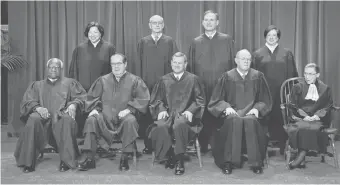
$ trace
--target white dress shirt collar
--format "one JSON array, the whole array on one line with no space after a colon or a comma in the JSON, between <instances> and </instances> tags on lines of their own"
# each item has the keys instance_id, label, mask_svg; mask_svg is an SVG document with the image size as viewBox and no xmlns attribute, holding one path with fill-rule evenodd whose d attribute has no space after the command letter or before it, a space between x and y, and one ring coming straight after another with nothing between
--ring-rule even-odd
<instances>
[{"instance_id":1,"label":"white dress shirt collar","mask_svg":"<svg viewBox=\"0 0 340 185\"><path fill-rule=\"evenodd\" d=\"M275 44L277 45L272 46L266 43L265 44L272 53L273 53L276 48L278 45L278 43Z\"/></svg>"}]
</instances>

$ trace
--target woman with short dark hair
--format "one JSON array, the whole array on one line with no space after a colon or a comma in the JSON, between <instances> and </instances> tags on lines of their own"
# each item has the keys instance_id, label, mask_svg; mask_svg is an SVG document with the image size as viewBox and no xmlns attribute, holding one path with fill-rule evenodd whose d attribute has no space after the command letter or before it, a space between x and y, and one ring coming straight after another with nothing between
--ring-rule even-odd
<instances>
[{"instance_id":1,"label":"woman with short dark hair","mask_svg":"<svg viewBox=\"0 0 340 185\"><path fill-rule=\"evenodd\" d=\"M115 52L115 47L110 43L102 39L104 35L104 28L97 22L90 22L86 27L84 33L88 40L80 44L74 49L70 66L69 73L69 77L78 80L84 88L87 91L95 80L99 77L106 74L110 73L110 58Z\"/></svg>"},{"instance_id":2,"label":"woman with short dark hair","mask_svg":"<svg viewBox=\"0 0 340 185\"><path fill-rule=\"evenodd\" d=\"M275 25L270 25L265 29L264 33L264 37L266 42L264 46L260 48L253 53L253 67L258 70L264 73L265 77L267 81L272 95L273 101L273 105L271 113L268 116L267 122L270 136L270 139L273 140L279 141L280 147L280 153L283 154L283 150L287 139L287 135L283 128L283 119L281 114L280 103L280 86L285 80L289 78L298 76L295 62L293 53L288 49L283 47L278 43L281 37L281 31Z\"/></svg>"}]
</instances>

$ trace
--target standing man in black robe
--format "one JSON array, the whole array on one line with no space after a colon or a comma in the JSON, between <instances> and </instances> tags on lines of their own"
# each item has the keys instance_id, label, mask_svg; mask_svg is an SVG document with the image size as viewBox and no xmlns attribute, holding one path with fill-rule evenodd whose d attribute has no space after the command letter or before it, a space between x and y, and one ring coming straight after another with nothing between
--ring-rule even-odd
<instances>
[{"instance_id":1,"label":"standing man in black robe","mask_svg":"<svg viewBox=\"0 0 340 185\"><path fill-rule=\"evenodd\" d=\"M153 15L149 20L149 27L151 31L151 35L142 38L139 42L137 48L139 61L141 66L141 76L143 80L144 80L151 93L153 87L158 79L167 73L171 72L171 68L170 63L172 55L178 51L176 44L172 37L166 35L162 33L164 26L164 21L162 17L158 15ZM149 112L142 118L144 119L143 124L140 129L144 133L148 125L150 125L153 121ZM145 149L144 147L143 152L145 154L151 154L151 149L150 143L147 139L147 135L144 138Z\"/></svg>"},{"instance_id":2,"label":"standing man in black robe","mask_svg":"<svg viewBox=\"0 0 340 185\"><path fill-rule=\"evenodd\" d=\"M218 78L226 71L230 70L235 66L234 61L234 42L231 36L223 33L217 32L217 27L219 24L219 15L211 10L209 10L204 13L204 17L202 23L205 33L195 38L191 44L189 49L189 53L188 58L190 71L202 79L205 87L205 93L207 98L207 102L209 102L214 86L216 83ZM210 140L211 134L216 126L216 119L206 110L203 116L203 122L204 126L199 138L201 146L202 146L201 151L206 153L208 150L208 144Z\"/></svg>"},{"instance_id":3,"label":"standing man in black robe","mask_svg":"<svg viewBox=\"0 0 340 185\"><path fill-rule=\"evenodd\" d=\"M186 56L182 52L178 52L173 55L171 65L173 70L174 71L163 76L156 84L153 89L150 102L150 111L155 121L153 125L150 125L150 131L147 135L152 140L152 148L155 152L156 159L163 160L167 154L168 156L168 160L165 167L170 169L174 168L176 161L175 174L177 175L181 175L185 172L183 156L186 150L186 147L191 138L201 130L202 126L200 119L202 117L205 106L205 96L203 86L196 75L185 71L187 64ZM172 135L174 136L175 142L175 148L172 148Z\"/></svg>"},{"instance_id":4,"label":"standing man in black robe","mask_svg":"<svg viewBox=\"0 0 340 185\"><path fill-rule=\"evenodd\" d=\"M280 88L282 83L287 79L298 76L296 65L293 53L289 49L285 48L278 43L281 37L281 31L275 25L271 25L265 29L264 33L264 37L266 42L264 47L260 48L253 53L253 68L260 71L264 74L269 86L273 99L273 104L272 111L268 115L266 119L267 121L270 137L271 140L279 141L280 153L283 154L285 144L288 137L283 127L283 120L281 111L280 106Z\"/></svg>"},{"instance_id":5,"label":"standing man in black robe","mask_svg":"<svg viewBox=\"0 0 340 185\"><path fill-rule=\"evenodd\" d=\"M24 95L20 108L21 115L20 118L26 125L21 129L19 138L14 155L18 166L23 168L24 173L35 171L36 161L37 157L44 149L47 143L59 151L60 160L59 171L63 172L76 167L76 159L79 155L78 146L76 140L77 128L77 124L75 120L76 112L83 112L84 108L84 102L86 98L86 92L79 82L73 79L62 77L63 63L60 59L54 58L47 61L47 70L48 74L47 79L34 82L28 87Z\"/></svg>"},{"instance_id":6,"label":"standing man in black robe","mask_svg":"<svg viewBox=\"0 0 340 185\"><path fill-rule=\"evenodd\" d=\"M267 134L266 128L260 120L271 110L272 102L270 91L263 73L250 68L251 60L251 54L245 49L238 52L235 59L237 67L223 74L219 79L214 89L212 96L208 105L208 109L214 116L223 120L223 124L216 133L214 141L213 155L216 165L221 168L224 174L231 174L233 166L241 167L241 159L242 149L245 149L248 156L248 164L251 166L254 173L259 174L263 172L263 161L265 157Z\"/></svg>"},{"instance_id":7,"label":"standing man in black robe","mask_svg":"<svg viewBox=\"0 0 340 185\"><path fill-rule=\"evenodd\" d=\"M111 57L111 65L112 73L99 77L92 85L88 93L86 103L85 110L89 115L86 121L83 133L85 134L84 148L86 159L77 166L79 170L84 171L95 168L95 156L97 148L97 139L102 137L110 147L114 140L118 139L122 141L122 153L119 168L121 170L129 170L128 159L128 154L138 150L135 141L138 136L138 128L139 126L137 121L139 113L146 113L150 99L150 95L147 87L141 78L126 71L127 63L127 59L123 54L117 53Z\"/></svg>"}]
</instances>

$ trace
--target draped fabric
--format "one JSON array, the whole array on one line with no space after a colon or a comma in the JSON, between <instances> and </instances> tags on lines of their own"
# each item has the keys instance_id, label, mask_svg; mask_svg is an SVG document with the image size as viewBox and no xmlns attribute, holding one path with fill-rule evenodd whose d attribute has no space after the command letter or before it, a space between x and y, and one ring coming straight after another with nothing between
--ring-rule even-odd
<instances>
[{"instance_id":1,"label":"draped fabric","mask_svg":"<svg viewBox=\"0 0 340 185\"><path fill-rule=\"evenodd\" d=\"M108 41L115 45L116 51L126 54L128 59L128 71L139 76L141 72L140 65L137 60L137 44L139 39L151 33L148 26L149 19L153 14L158 14L164 17L165 24L164 33L174 38L180 51L187 53L192 40L203 32L202 22L204 11L211 9L218 12L220 21L218 31L231 35L235 42L235 50L245 48L252 52L264 45L264 29L271 24L278 26L282 32L279 44L291 50L295 56L299 75L303 75L303 66L310 62L315 62L321 66L321 79L332 88L336 105L340 107L340 83L335 79L340 79L340 59L338 55L340 39L338 35L340 30L340 15L337 11L340 7L340 2L316 2L250 1L104 1L38 1L18 2L10 1L9 6L9 30L13 45L14 53L22 54L29 63L28 67L9 74L8 85L8 122L13 125L15 131L24 124L19 121L19 105L25 90L30 82L44 78L46 74L45 67L46 62L49 58L57 57L65 62L64 75L68 73L72 52L77 45L86 39L83 34L86 24L91 21L98 21L105 28L104 40Z\"/></svg>"}]
</instances>

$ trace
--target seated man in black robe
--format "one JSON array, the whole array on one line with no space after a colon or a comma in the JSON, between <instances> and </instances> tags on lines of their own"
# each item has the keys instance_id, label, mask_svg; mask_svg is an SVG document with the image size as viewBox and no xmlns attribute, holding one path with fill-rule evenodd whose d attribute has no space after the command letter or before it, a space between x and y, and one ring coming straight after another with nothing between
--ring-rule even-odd
<instances>
[{"instance_id":1,"label":"seated man in black robe","mask_svg":"<svg viewBox=\"0 0 340 185\"><path fill-rule=\"evenodd\" d=\"M84 144L83 148L85 152L86 158L83 162L78 165L78 170L85 171L96 167L94 158L97 150L97 139L101 137L105 140L108 145L111 145L113 141L118 139L122 141L122 154L119 167L120 170L129 170L128 159L128 154L133 152L137 149L135 143L138 136L138 128L139 126L136 117L139 113L146 113L150 99L150 95L147 86L141 78L126 71L127 63L127 58L122 54L118 53L111 56L111 63L112 73L100 77L94 82L89 90L85 107L85 112L90 113L86 121L83 132L85 136Z\"/></svg>"},{"instance_id":2,"label":"seated man in black robe","mask_svg":"<svg viewBox=\"0 0 340 185\"><path fill-rule=\"evenodd\" d=\"M223 124L216 133L214 141L215 143L213 150L213 154L216 165L221 168L223 173L228 174L232 173L232 166L241 167L241 159L242 149L245 148L248 156L248 164L251 166L254 173L258 174L263 172L263 161L265 157L267 133L265 127L260 121L271 109L272 105L272 100L269 88L262 72L250 68L251 60L251 54L245 49L238 52L235 59L237 66L236 68L224 73L219 79L213 91L212 96L208 105L208 110L216 117L223 119ZM243 143L247 146L242 147Z\"/></svg>"},{"instance_id":3,"label":"seated man in black robe","mask_svg":"<svg viewBox=\"0 0 340 185\"><path fill-rule=\"evenodd\" d=\"M47 61L47 68L48 74L47 79L34 82L28 87L24 95L20 108L21 115L20 119L25 122L25 126L20 131L20 135L14 155L18 166L23 168L23 172L27 173L35 170L37 156L42 152L47 144L49 144L58 150L61 159L59 171L63 172L76 167L76 159L79 155L78 146L76 140L77 128L77 124L75 120L76 109L80 110L77 112L83 112L84 108L84 102L86 98L86 92L79 82L70 78L62 77L63 63L60 59L53 58Z\"/></svg>"},{"instance_id":4,"label":"seated man in black robe","mask_svg":"<svg viewBox=\"0 0 340 185\"><path fill-rule=\"evenodd\" d=\"M153 89L150 102L150 112L156 122L148 128L149 132L147 135L151 140L152 144L152 148L155 152L156 159L163 160L167 154L169 157L165 167L173 169L176 161L175 175L181 175L185 172L183 159L187 144L193 138L194 134L200 131L202 126L200 121L205 107L205 97L203 85L199 80L197 76L186 71L185 70L187 63L186 57L182 52L178 52L173 55L171 63L173 72L164 75L156 84ZM173 136L175 140L175 149L172 148L172 140Z\"/></svg>"},{"instance_id":5,"label":"seated man in black robe","mask_svg":"<svg viewBox=\"0 0 340 185\"><path fill-rule=\"evenodd\" d=\"M330 87L323 83L319 78L320 75L318 66L314 63L310 63L305 66L304 73L304 80L293 86L291 96L291 106L292 117L295 123L288 131L290 146L300 151L296 159L290 162L289 167L290 169L299 168L305 168L305 157L307 152L311 150L326 154L328 142L328 134L322 131L322 129L329 126L330 120L330 110L333 104L332 96Z\"/></svg>"}]
</instances>

